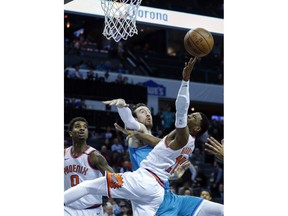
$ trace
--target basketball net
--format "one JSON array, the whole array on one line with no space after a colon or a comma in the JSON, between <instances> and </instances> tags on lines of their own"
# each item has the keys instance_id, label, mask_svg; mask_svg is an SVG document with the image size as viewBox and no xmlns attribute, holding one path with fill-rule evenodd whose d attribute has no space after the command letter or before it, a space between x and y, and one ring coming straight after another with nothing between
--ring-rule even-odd
<instances>
[{"instance_id":1,"label":"basketball net","mask_svg":"<svg viewBox=\"0 0 288 216\"><path fill-rule=\"evenodd\" d=\"M128 37L132 37L133 35L138 33L136 26L136 19L139 6L142 0L101 0L101 6L104 12L105 18L105 26L103 31L103 35L108 39L113 38L117 43L122 39L126 41Z\"/></svg>"}]
</instances>

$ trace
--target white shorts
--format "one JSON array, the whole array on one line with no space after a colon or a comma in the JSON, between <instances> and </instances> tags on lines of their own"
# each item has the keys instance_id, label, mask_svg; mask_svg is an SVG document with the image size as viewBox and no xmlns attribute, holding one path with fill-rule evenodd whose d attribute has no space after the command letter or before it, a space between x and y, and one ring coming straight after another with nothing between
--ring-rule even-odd
<instances>
[{"instance_id":1,"label":"white shorts","mask_svg":"<svg viewBox=\"0 0 288 216\"><path fill-rule=\"evenodd\" d=\"M88 194L95 195L100 195L115 198L120 198L130 200L132 204L133 216L154 216L158 209L164 198L164 192L163 183L157 176L150 172L145 169L140 168L133 172L118 173L114 173L106 172L104 176L96 179L84 181L77 185L69 189L64 192L64 201L68 206L80 198Z\"/></svg>"},{"instance_id":2,"label":"white shorts","mask_svg":"<svg viewBox=\"0 0 288 216\"><path fill-rule=\"evenodd\" d=\"M81 210L70 208L72 207L64 206L64 216L104 216L103 208L104 207L100 206L96 208L90 209L85 209Z\"/></svg>"},{"instance_id":3,"label":"white shorts","mask_svg":"<svg viewBox=\"0 0 288 216\"><path fill-rule=\"evenodd\" d=\"M154 216L158 209L164 198L164 185L158 177L145 169L140 168L133 172L117 173L119 174L111 173L106 173L106 177L108 185L107 186L108 197L117 198L122 198L130 200L132 205L133 212L133 216Z\"/></svg>"}]
</instances>

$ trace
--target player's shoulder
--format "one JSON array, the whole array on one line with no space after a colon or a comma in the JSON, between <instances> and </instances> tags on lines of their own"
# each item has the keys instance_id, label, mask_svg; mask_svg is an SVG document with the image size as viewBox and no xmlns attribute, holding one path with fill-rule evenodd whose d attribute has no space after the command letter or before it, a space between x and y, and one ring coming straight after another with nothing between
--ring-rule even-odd
<instances>
[{"instance_id":1,"label":"player's shoulder","mask_svg":"<svg viewBox=\"0 0 288 216\"><path fill-rule=\"evenodd\" d=\"M143 123L139 122L140 127L139 132L145 133L149 133L148 129L147 128Z\"/></svg>"},{"instance_id":2,"label":"player's shoulder","mask_svg":"<svg viewBox=\"0 0 288 216\"><path fill-rule=\"evenodd\" d=\"M89 161L90 166L96 169L98 169L97 166L97 165L99 162L99 160L101 160L103 156L101 154L97 149L91 147L90 151L89 149L89 154L87 154L88 158L88 163Z\"/></svg>"},{"instance_id":3,"label":"player's shoulder","mask_svg":"<svg viewBox=\"0 0 288 216\"><path fill-rule=\"evenodd\" d=\"M91 161L92 160L100 160L98 159L103 158L102 154L96 149L93 149L93 151L92 149L88 155Z\"/></svg>"},{"instance_id":4,"label":"player's shoulder","mask_svg":"<svg viewBox=\"0 0 288 216\"><path fill-rule=\"evenodd\" d=\"M93 147L92 147L88 145L86 150L84 152L85 154L90 155L94 152L96 151L97 152L99 151Z\"/></svg>"},{"instance_id":5,"label":"player's shoulder","mask_svg":"<svg viewBox=\"0 0 288 216\"><path fill-rule=\"evenodd\" d=\"M64 148L64 155L65 157L66 153L68 153L71 148L71 145L70 147Z\"/></svg>"}]
</instances>

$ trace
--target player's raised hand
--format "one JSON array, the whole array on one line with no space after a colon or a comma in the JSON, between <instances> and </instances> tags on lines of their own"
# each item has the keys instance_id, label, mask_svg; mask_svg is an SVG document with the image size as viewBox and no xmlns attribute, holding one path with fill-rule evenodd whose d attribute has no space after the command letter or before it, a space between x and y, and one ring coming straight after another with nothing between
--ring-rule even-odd
<instances>
[{"instance_id":1,"label":"player's raised hand","mask_svg":"<svg viewBox=\"0 0 288 216\"><path fill-rule=\"evenodd\" d=\"M216 158L222 161L224 160L224 138L221 142L221 144L214 138L210 136L211 137L207 138L209 142L210 143L205 143L205 151L206 151L214 155L215 155Z\"/></svg>"},{"instance_id":2,"label":"player's raised hand","mask_svg":"<svg viewBox=\"0 0 288 216\"><path fill-rule=\"evenodd\" d=\"M185 63L185 67L183 68L182 77L183 75L183 80L188 81L190 80L190 76L192 71L195 64L198 59L198 57L191 57L188 63L186 61Z\"/></svg>"},{"instance_id":3,"label":"player's raised hand","mask_svg":"<svg viewBox=\"0 0 288 216\"><path fill-rule=\"evenodd\" d=\"M127 107L129 107L129 104L126 104L125 100L120 98L118 99L109 100L105 101L102 101L103 103L111 106L115 105L116 106L120 108Z\"/></svg>"},{"instance_id":4,"label":"player's raised hand","mask_svg":"<svg viewBox=\"0 0 288 216\"><path fill-rule=\"evenodd\" d=\"M182 177L185 172L189 167L191 163L190 162L190 161L186 159L181 163L179 163L177 167L175 169L173 175L172 173L172 177L178 179Z\"/></svg>"},{"instance_id":5,"label":"player's raised hand","mask_svg":"<svg viewBox=\"0 0 288 216\"><path fill-rule=\"evenodd\" d=\"M137 132L132 130L126 129L122 127L116 123L114 123L114 125L115 129L121 132L126 135L127 135L126 139L130 139L129 138L134 136Z\"/></svg>"}]
</instances>

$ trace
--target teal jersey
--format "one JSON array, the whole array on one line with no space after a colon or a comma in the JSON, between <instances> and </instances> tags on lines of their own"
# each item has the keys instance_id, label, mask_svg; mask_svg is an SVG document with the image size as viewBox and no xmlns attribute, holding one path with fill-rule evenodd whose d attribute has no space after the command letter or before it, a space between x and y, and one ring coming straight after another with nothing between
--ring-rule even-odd
<instances>
[{"instance_id":1,"label":"teal jersey","mask_svg":"<svg viewBox=\"0 0 288 216\"><path fill-rule=\"evenodd\" d=\"M133 171L137 170L140 166L141 161L146 158L148 154L152 151L153 148L151 146L147 145L139 147L128 147L129 152L130 156L130 160L132 164L132 167Z\"/></svg>"}]
</instances>

